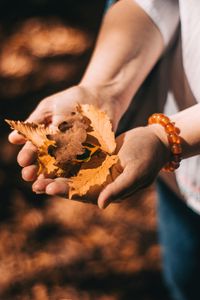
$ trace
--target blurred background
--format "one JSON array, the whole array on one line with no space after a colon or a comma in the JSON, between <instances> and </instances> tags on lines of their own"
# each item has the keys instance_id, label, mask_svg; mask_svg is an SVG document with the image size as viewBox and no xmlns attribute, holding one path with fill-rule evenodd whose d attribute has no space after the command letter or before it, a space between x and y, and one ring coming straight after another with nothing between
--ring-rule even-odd
<instances>
[{"instance_id":1,"label":"blurred background","mask_svg":"<svg viewBox=\"0 0 200 300\"><path fill-rule=\"evenodd\" d=\"M20 168L15 161L19 148L8 143L7 136L10 131L3 118L24 120L41 99L51 94L78 83L90 58L106 4L106 0L26 0L16 1L0 0L0 7L0 194L0 300L133 300L168 300L161 276L160 249L157 241L155 207L155 193L152 187L121 204L113 205L101 212L96 206L35 194L31 191L31 185L22 181Z\"/></svg>"}]
</instances>

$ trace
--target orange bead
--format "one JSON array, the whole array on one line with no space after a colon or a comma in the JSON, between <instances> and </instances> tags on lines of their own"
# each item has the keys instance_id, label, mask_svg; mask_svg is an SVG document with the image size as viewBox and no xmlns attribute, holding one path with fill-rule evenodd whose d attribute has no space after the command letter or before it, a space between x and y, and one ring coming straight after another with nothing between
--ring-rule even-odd
<instances>
[{"instance_id":1,"label":"orange bead","mask_svg":"<svg viewBox=\"0 0 200 300\"><path fill-rule=\"evenodd\" d=\"M156 113L151 116L150 116L148 120L148 124L159 124L164 127L164 129L167 134L168 140L172 154L171 162L170 160L162 169L168 172L172 172L179 167L181 159L182 148L181 145L181 138L179 137L180 131L180 129L176 127L174 122L170 122L170 120L168 117L161 113Z\"/></svg>"},{"instance_id":2,"label":"orange bead","mask_svg":"<svg viewBox=\"0 0 200 300\"><path fill-rule=\"evenodd\" d=\"M175 128L175 132L178 134L180 134L180 129L176 127Z\"/></svg>"},{"instance_id":3,"label":"orange bead","mask_svg":"<svg viewBox=\"0 0 200 300\"><path fill-rule=\"evenodd\" d=\"M169 172L173 172L175 169L171 164L170 162L166 164L163 168L163 170Z\"/></svg>"},{"instance_id":4,"label":"orange bead","mask_svg":"<svg viewBox=\"0 0 200 300\"><path fill-rule=\"evenodd\" d=\"M148 122L149 126L150 125L155 123L155 118L156 117L153 116L149 117Z\"/></svg>"},{"instance_id":5,"label":"orange bead","mask_svg":"<svg viewBox=\"0 0 200 300\"><path fill-rule=\"evenodd\" d=\"M171 133L175 131L175 128L173 124L169 122L165 127L166 134L167 133Z\"/></svg>"},{"instance_id":6,"label":"orange bead","mask_svg":"<svg viewBox=\"0 0 200 300\"><path fill-rule=\"evenodd\" d=\"M175 133L170 133L168 136L168 140L170 144L177 143L175 144L180 144L181 142L181 140L179 136Z\"/></svg>"},{"instance_id":7,"label":"orange bead","mask_svg":"<svg viewBox=\"0 0 200 300\"><path fill-rule=\"evenodd\" d=\"M166 126L169 122L170 124L170 122L169 118L163 115L162 116L160 119L160 123L162 126Z\"/></svg>"},{"instance_id":8,"label":"orange bead","mask_svg":"<svg viewBox=\"0 0 200 300\"><path fill-rule=\"evenodd\" d=\"M154 114L149 118L148 123L149 124L159 123L160 124L163 126L164 126L170 122L169 118L163 114L159 113L156 113Z\"/></svg>"},{"instance_id":9,"label":"orange bead","mask_svg":"<svg viewBox=\"0 0 200 300\"><path fill-rule=\"evenodd\" d=\"M160 122L160 118L161 118L160 114L155 114L154 113L153 118L154 123L159 123Z\"/></svg>"},{"instance_id":10,"label":"orange bead","mask_svg":"<svg viewBox=\"0 0 200 300\"><path fill-rule=\"evenodd\" d=\"M163 114L159 113L157 115L157 119L159 119L159 120L163 118L164 117L165 117Z\"/></svg>"},{"instance_id":11,"label":"orange bead","mask_svg":"<svg viewBox=\"0 0 200 300\"><path fill-rule=\"evenodd\" d=\"M180 144L174 144L171 146L171 150L173 154L181 154L182 152L182 148Z\"/></svg>"}]
</instances>

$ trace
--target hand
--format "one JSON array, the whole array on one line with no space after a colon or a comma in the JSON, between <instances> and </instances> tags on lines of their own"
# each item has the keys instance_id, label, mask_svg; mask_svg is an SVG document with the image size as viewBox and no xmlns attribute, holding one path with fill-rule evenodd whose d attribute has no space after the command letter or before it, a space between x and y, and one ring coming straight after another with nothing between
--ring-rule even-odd
<instances>
[{"instance_id":1,"label":"hand","mask_svg":"<svg viewBox=\"0 0 200 300\"><path fill-rule=\"evenodd\" d=\"M73 110L77 103L90 103L94 105L107 112L113 123L115 127L117 126L116 109L117 105L112 105L112 102L110 101L111 97L107 98L106 96L101 95L96 90L88 88L81 86L75 86L71 88L42 100L33 112L26 121L29 122L40 123L53 126L56 126L61 123L65 119L67 114ZM38 193L43 192L50 194L55 194L59 193L60 189L62 190L64 180L59 178L54 180L40 176L37 179L37 167L35 163L37 155L37 149L30 142L26 142L24 138L14 130L9 136L10 142L14 144L25 144L21 151L19 152L18 157L18 162L22 168L22 176L24 180L29 181L36 181L33 186L33 190ZM48 187L47 183L51 183ZM59 188L61 184L62 188ZM64 184L66 190L66 183L65 185Z\"/></svg>"},{"instance_id":2,"label":"hand","mask_svg":"<svg viewBox=\"0 0 200 300\"><path fill-rule=\"evenodd\" d=\"M57 127L65 118L68 113L74 110L75 106L79 103L82 104L86 103L94 105L101 109L106 111L112 121L114 127L116 128L117 124L117 119L116 104L114 105L108 100L108 96L101 95L97 90L93 90L89 87L80 86L77 85L66 90L53 95L42 100L36 108L31 114L25 122L32 122L40 124L51 125ZM25 139L21 135L16 132L18 131L13 131L9 136L9 141L14 144L21 144L25 143Z\"/></svg>"},{"instance_id":3,"label":"hand","mask_svg":"<svg viewBox=\"0 0 200 300\"><path fill-rule=\"evenodd\" d=\"M152 125L147 127L140 127L129 131L121 135L117 139L117 148L120 161L120 169L118 164L113 171L113 173L121 173L115 180L103 189L98 198L98 206L103 209L107 207L111 202L120 201L132 195L138 190L149 186L154 180L160 170L167 161L169 161L170 156L170 152L167 145L167 140L165 140L165 135L162 128L158 125ZM52 179L44 178L39 177L32 187L36 192L40 191L52 195L66 195L68 192L68 186L65 178Z\"/></svg>"},{"instance_id":4,"label":"hand","mask_svg":"<svg viewBox=\"0 0 200 300\"><path fill-rule=\"evenodd\" d=\"M112 202L118 200L118 202L134 194L138 190L147 187L152 183L163 166L170 158L170 153L164 131L160 125L153 125L145 127L139 127L124 133L117 138L117 140L119 151L118 153L123 171L113 182L106 186L104 190L100 194L98 198L98 206L101 208L105 208Z\"/></svg>"}]
</instances>

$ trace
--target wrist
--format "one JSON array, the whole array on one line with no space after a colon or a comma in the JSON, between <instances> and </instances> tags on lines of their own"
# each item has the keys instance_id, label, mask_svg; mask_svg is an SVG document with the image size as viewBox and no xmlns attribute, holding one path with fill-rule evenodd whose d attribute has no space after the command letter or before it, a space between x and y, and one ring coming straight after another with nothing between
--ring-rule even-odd
<instances>
[{"instance_id":1,"label":"wrist","mask_svg":"<svg viewBox=\"0 0 200 300\"><path fill-rule=\"evenodd\" d=\"M114 130L116 130L118 124L121 117L122 117L123 113L121 108L119 99L112 93L111 89L106 86L102 85L102 86L98 85L94 85L87 83L79 82L79 86L84 92L86 96L86 102L94 105L100 109L100 110L105 111L108 115L113 125Z\"/></svg>"},{"instance_id":2,"label":"wrist","mask_svg":"<svg viewBox=\"0 0 200 300\"><path fill-rule=\"evenodd\" d=\"M158 124L151 124L151 126L149 126L149 127L153 134L155 134L155 135L160 141L163 145L163 146L169 154L170 152L170 148L166 133L165 132L163 127Z\"/></svg>"},{"instance_id":3,"label":"wrist","mask_svg":"<svg viewBox=\"0 0 200 300\"><path fill-rule=\"evenodd\" d=\"M161 150L162 152L161 154L163 158L163 166L170 161L171 155L170 146L168 142L167 136L164 130L164 128L158 124L151 124L151 126L148 126L150 131L158 140L161 146Z\"/></svg>"},{"instance_id":4,"label":"wrist","mask_svg":"<svg viewBox=\"0 0 200 300\"><path fill-rule=\"evenodd\" d=\"M159 113L155 113L149 117L148 122L149 125L154 125L153 130L165 147L169 148L170 156L170 158L166 165L164 166L163 170L170 172L172 172L176 170L180 165L180 161L182 160L182 151L183 153L182 144L182 139L179 135L181 130L177 127L176 127L174 122L171 122L171 121L168 117L163 114ZM160 125L157 129L155 125ZM159 128L160 126L163 130L162 132Z\"/></svg>"}]
</instances>

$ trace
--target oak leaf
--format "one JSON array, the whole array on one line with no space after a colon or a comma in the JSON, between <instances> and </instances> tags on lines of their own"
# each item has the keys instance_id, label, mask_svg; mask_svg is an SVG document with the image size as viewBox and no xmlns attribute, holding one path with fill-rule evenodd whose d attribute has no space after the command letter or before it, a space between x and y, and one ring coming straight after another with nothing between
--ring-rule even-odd
<instances>
[{"instance_id":1,"label":"oak leaf","mask_svg":"<svg viewBox=\"0 0 200 300\"><path fill-rule=\"evenodd\" d=\"M108 116L105 112L101 111L94 106L92 105L86 104L82 104L84 105L80 105L80 112L81 112L83 116L87 117L90 121L90 125L93 129L89 134L97 139L101 147L101 149L107 153L111 154L115 151L116 145L114 133L112 130L112 126L110 120Z\"/></svg>"}]
</instances>

